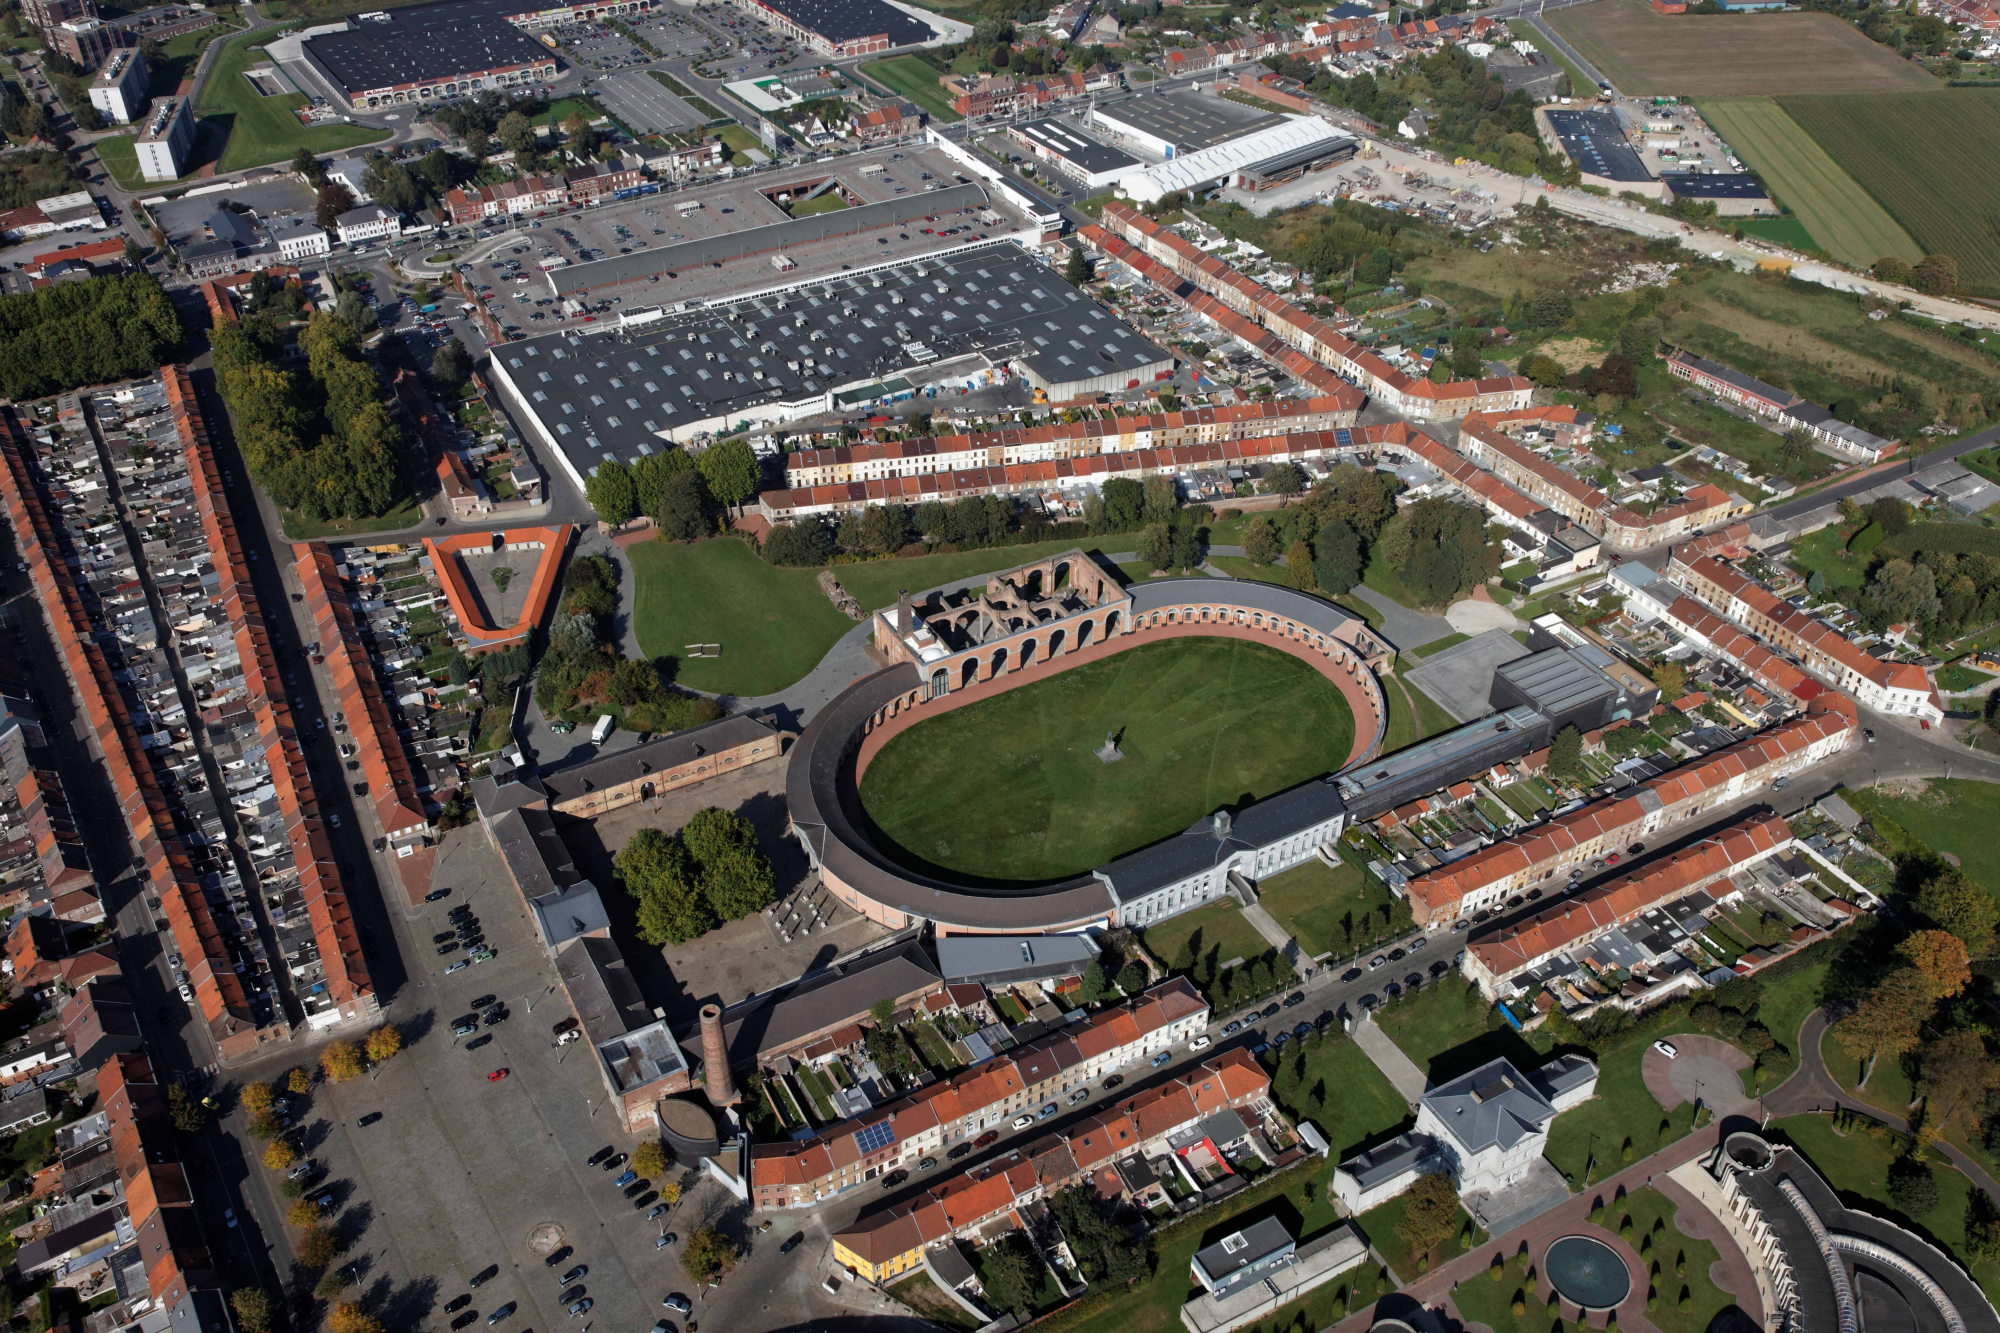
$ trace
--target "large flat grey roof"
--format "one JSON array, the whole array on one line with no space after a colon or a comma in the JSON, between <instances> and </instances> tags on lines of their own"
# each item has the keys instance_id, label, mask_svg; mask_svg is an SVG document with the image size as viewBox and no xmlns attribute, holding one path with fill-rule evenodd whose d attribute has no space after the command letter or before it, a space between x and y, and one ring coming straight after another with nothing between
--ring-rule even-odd
<instances>
[{"instance_id":1,"label":"large flat grey roof","mask_svg":"<svg viewBox=\"0 0 2000 1333\"><path fill-rule=\"evenodd\" d=\"M1619 692L1617 685L1582 654L1563 647L1554 647L1504 664L1495 672L1533 701L1545 713L1554 717L1592 700L1616 696Z\"/></svg>"},{"instance_id":2,"label":"large flat grey roof","mask_svg":"<svg viewBox=\"0 0 2000 1333\"><path fill-rule=\"evenodd\" d=\"M495 347L493 357L579 475L588 475L609 458L629 463L666 445L662 432L776 403L796 403L847 385L880 379L921 363L969 354L1018 359L1049 382L1064 382L1114 372L1134 372L1169 355L1012 243L995 243L942 259L922 259L867 274L840 275L779 292L674 315L626 330L556 333Z\"/></svg>"},{"instance_id":3,"label":"large flat grey roof","mask_svg":"<svg viewBox=\"0 0 2000 1333\"><path fill-rule=\"evenodd\" d=\"M1080 974L1099 956L1085 935L965 935L940 937L936 945L940 972L947 983L969 982L992 985Z\"/></svg>"},{"instance_id":4,"label":"large flat grey roof","mask_svg":"<svg viewBox=\"0 0 2000 1333\"><path fill-rule=\"evenodd\" d=\"M552 289L558 297L645 279L652 280L677 271L752 256L779 253L787 249L904 224L921 218L983 207L989 203L986 191L978 184L956 184L903 197L652 248L558 269L551 276Z\"/></svg>"},{"instance_id":5,"label":"large flat grey roof","mask_svg":"<svg viewBox=\"0 0 2000 1333\"><path fill-rule=\"evenodd\" d=\"M1140 162L1131 155L1088 136L1071 123L1051 118L1045 118L1015 127L1015 131L1086 171L1092 173L1110 171L1129 166L1136 167Z\"/></svg>"},{"instance_id":6,"label":"large flat grey roof","mask_svg":"<svg viewBox=\"0 0 2000 1333\"><path fill-rule=\"evenodd\" d=\"M491 0L452 0L448 3L380 11L381 17L351 18L347 30L309 38L301 46L307 60L346 94L494 69L553 61L556 55L501 17L522 7L515 3L495 3Z\"/></svg>"},{"instance_id":7,"label":"large flat grey roof","mask_svg":"<svg viewBox=\"0 0 2000 1333\"><path fill-rule=\"evenodd\" d=\"M1098 103L1093 114L1172 144L1179 155L1219 145L1283 122L1284 115L1263 112L1213 96L1174 94L1142 94Z\"/></svg>"},{"instance_id":8,"label":"large flat grey roof","mask_svg":"<svg viewBox=\"0 0 2000 1333\"><path fill-rule=\"evenodd\" d=\"M1377 789L1390 788L1414 776L1439 776L1439 786L1470 774L1456 771L1454 760L1463 755L1468 761L1479 755L1494 741L1518 735L1524 738L1523 753L1541 746L1548 724L1535 709L1524 706L1488 716L1354 768L1340 777L1341 794L1352 810Z\"/></svg>"}]
</instances>

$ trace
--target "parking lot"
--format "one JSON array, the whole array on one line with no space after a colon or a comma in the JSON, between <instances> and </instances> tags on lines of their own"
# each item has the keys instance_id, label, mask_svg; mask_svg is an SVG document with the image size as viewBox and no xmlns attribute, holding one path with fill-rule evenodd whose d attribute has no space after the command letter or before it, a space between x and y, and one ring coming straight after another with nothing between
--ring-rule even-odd
<instances>
[{"instance_id":1,"label":"parking lot","mask_svg":"<svg viewBox=\"0 0 2000 1333\"><path fill-rule=\"evenodd\" d=\"M679 128L690 128L706 124L705 118L686 100L675 94L644 70L602 75L592 85L592 92L609 112L637 134L656 134Z\"/></svg>"},{"instance_id":2,"label":"parking lot","mask_svg":"<svg viewBox=\"0 0 2000 1333\"><path fill-rule=\"evenodd\" d=\"M634 30L661 52L662 59L696 59L708 54L728 51L730 43L712 32L707 25L692 18L662 8L654 11L645 21L632 24Z\"/></svg>"},{"instance_id":3,"label":"parking lot","mask_svg":"<svg viewBox=\"0 0 2000 1333\"><path fill-rule=\"evenodd\" d=\"M718 10L707 17L741 44L733 59L715 60L697 68L697 72L711 78L731 78L788 67L805 52L788 38L774 32L764 23L738 12Z\"/></svg>"},{"instance_id":4,"label":"parking lot","mask_svg":"<svg viewBox=\"0 0 2000 1333\"><path fill-rule=\"evenodd\" d=\"M956 185L962 173L941 151L900 149L844 158L830 167L809 164L732 181L662 194L520 224L517 241L465 270L468 278L504 324L539 333L560 325L563 312L539 266L551 257L572 264L783 222L788 214L765 195L792 185L823 179L830 171L864 204L923 192L933 185ZM1026 222L997 201L983 210L959 211L896 228L787 247L783 254L797 266L785 273L796 280L889 260L913 258L1025 227ZM672 276L591 294L592 302L636 307L663 302L718 298L775 285L781 276L768 254L723 263L719 268L674 271ZM882 171L864 174L862 166L879 162ZM997 227L982 220L987 214L1002 219Z\"/></svg>"}]
</instances>

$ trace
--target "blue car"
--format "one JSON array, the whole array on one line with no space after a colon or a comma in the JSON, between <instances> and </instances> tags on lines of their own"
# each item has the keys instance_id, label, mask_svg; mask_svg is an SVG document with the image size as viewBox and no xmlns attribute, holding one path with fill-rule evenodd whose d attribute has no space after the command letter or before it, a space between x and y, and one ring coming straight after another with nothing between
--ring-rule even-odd
<instances>
[{"instance_id":1,"label":"blue car","mask_svg":"<svg viewBox=\"0 0 2000 1333\"><path fill-rule=\"evenodd\" d=\"M621 1189L633 1183L639 1178L635 1170L628 1169L614 1181L614 1187Z\"/></svg>"}]
</instances>

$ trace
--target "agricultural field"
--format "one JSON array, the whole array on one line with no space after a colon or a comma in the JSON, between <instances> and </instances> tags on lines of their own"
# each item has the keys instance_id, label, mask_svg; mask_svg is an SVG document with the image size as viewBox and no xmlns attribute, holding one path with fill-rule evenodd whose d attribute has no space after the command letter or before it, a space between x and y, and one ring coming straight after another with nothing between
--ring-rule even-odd
<instances>
[{"instance_id":1,"label":"agricultural field","mask_svg":"<svg viewBox=\"0 0 2000 1333\"><path fill-rule=\"evenodd\" d=\"M926 61L916 56L902 56L884 60L873 61L859 67L863 75L874 79L914 102L940 121L955 122L963 119L946 98L938 82L938 71Z\"/></svg>"},{"instance_id":2,"label":"agricultural field","mask_svg":"<svg viewBox=\"0 0 2000 1333\"><path fill-rule=\"evenodd\" d=\"M1923 249L1871 195L1774 100L1761 98L1701 99L1698 108L1741 159L1759 175L1778 202L1791 209L1798 225L1832 256L1862 268L1888 255L1914 264L1923 257Z\"/></svg>"},{"instance_id":3,"label":"agricultural field","mask_svg":"<svg viewBox=\"0 0 2000 1333\"><path fill-rule=\"evenodd\" d=\"M1656 14L1643 0L1601 0L1548 13L1547 22L1621 92L1630 95L1730 96L1804 94L1838 86L1859 93L1899 92L1943 86L1915 64L1863 36L1856 28L1828 14L1799 13L1711 16Z\"/></svg>"},{"instance_id":4,"label":"agricultural field","mask_svg":"<svg viewBox=\"0 0 2000 1333\"><path fill-rule=\"evenodd\" d=\"M1925 94L1789 96L1780 105L1816 143L1907 230L1924 252L1948 254L1958 262L1961 287L1985 295L2000 293L2000 251L1995 251L1993 221L2000 212L2000 164L1990 152L1961 153L1959 145L2000 143L2000 89L1957 88Z\"/></svg>"}]
</instances>

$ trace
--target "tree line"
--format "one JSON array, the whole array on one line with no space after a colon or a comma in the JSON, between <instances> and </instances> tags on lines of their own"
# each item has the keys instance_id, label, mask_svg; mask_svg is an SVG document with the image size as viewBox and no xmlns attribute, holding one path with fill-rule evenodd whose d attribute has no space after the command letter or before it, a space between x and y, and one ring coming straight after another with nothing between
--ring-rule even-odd
<instances>
[{"instance_id":1,"label":"tree line","mask_svg":"<svg viewBox=\"0 0 2000 1333\"><path fill-rule=\"evenodd\" d=\"M60 283L28 293L0 296L0 396L24 401L83 386L149 375L172 357L184 334L179 315L156 278L144 273L103 276L73 283Z\"/></svg>"},{"instance_id":2,"label":"tree line","mask_svg":"<svg viewBox=\"0 0 2000 1333\"><path fill-rule=\"evenodd\" d=\"M320 521L385 513L405 492L405 439L388 406L378 374L363 353L356 333L333 314L314 312L298 344L307 356L303 373L279 365L277 346L260 341L246 326L224 325L210 332L219 393L232 414L237 441L249 471L278 504Z\"/></svg>"},{"instance_id":3,"label":"tree line","mask_svg":"<svg viewBox=\"0 0 2000 1333\"><path fill-rule=\"evenodd\" d=\"M601 463L585 482L585 497L601 521L617 527L643 514L652 519L659 532L669 540L690 541L714 531L711 515L717 506L736 506L755 496L762 481L761 463L745 439L735 438L716 443L695 456L672 444L658 452L642 455L632 466L615 459Z\"/></svg>"},{"instance_id":4,"label":"tree line","mask_svg":"<svg viewBox=\"0 0 2000 1333\"><path fill-rule=\"evenodd\" d=\"M618 604L618 566L606 556L596 555L574 559L567 570L563 604L551 623L536 676L536 696L539 707L549 716L606 704L619 708L627 729L638 732L672 733L716 719L721 712L713 700L673 688L660 662L621 658L613 640L612 623Z\"/></svg>"}]
</instances>

